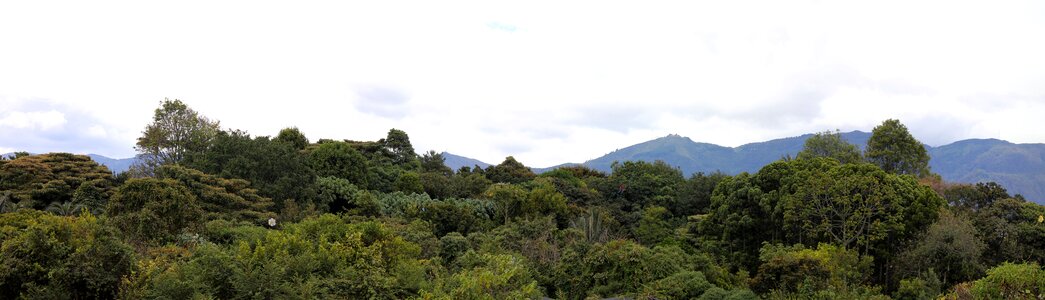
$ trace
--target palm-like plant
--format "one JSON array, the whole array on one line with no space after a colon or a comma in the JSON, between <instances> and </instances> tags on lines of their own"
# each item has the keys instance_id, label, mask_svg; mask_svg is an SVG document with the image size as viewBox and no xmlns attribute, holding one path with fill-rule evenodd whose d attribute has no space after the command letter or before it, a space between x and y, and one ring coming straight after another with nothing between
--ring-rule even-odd
<instances>
[{"instance_id":1,"label":"palm-like plant","mask_svg":"<svg viewBox=\"0 0 1045 300\"><path fill-rule=\"evenodd\" d=\"M66 202L58 203L56 202L49 205L45 210L52 213L56 215L65 216L73 216L81 212L84 206L79 204L75 204L71 202Z\"/></svg>"}]
</instances>

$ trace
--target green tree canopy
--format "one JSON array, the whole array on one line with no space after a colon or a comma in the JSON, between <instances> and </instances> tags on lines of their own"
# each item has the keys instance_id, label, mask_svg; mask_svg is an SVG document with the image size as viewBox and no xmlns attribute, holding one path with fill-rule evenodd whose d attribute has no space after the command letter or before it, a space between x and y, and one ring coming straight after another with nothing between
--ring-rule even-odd
<instances>
[{"instance_id":1,"label":"green tree canopy","mask_svg":"<svg viewBox=\"0 0 1045 300\"><path fill-rule=\"evenodd\" d=\"M129 276L134 265L133 249L124 243L112 228L90 215L75 217L62 217L49 215L36 210L24 210L17 212L0 214L0 293L4 298L69 299L115 299L123 277Z\"/></svg>"},{"instance_id":2,"label":"green tree canopy","mask_svg":"<svg viewBox=\"0 0 1045 300\"><path fill-rule=\"evenodd\" d=\"M497 165L488 167L485 171L485 176L495 183L504 183L517 184L531 180L536 176L528 167L517 161L513 156L508 156L503 162Z\"/></svg>"},{"instance_id":3,"label":"green tree canopy","mask_svg":"<svg viewBox=\"0 0 1045 300\"><path fill-rule=\"evenodd\" d=\"M417 155L412 145L406 132L395 128L389 130L386 138L382 140L385 147L391 154L392 163L408 170L413 170L417 168L418 162Z\"/></svg>"},{"instance_id":4,"label":"green tree canopy","mask_svg":"<svg viewBox=\"0 0 1045 300\"><path fill-rule=\"evenodd\" d=\"M241 179L226 179L203 173L203 172L175 165L160 166L157 172L157 178L164 179L172 179L178 181L194 194L205 214L203 219L208 220L223 219L237 221L246 221L255 224L262 224L270 218L275 217L275 214L270 212L273 206L273 201L268 198L258 195L256 190L251 188L249 181Z\"/></svg>"},{"instance_id":5,"label":"green tree canopy","mask_svg":"<svg viewBox=\"0 0 1045 300\"><path fill-rule=\"evenodd\" d=\"M180 163L191 153L204 151L209 145L211 140L220 130L219 122L211 120L198 113L179 100L164 99L160 103L160 107L155 110L152 123L148 124L137 141L135 149L141 154L141 163L139 170L147 175L151 173L153 169L163 164Z\"/></svg>"},{"instance_id":6,"label":"green tree canopy","mask_svg":"<svg viewBox=\"0 0 1045 300\"><path fill-rule=\"evenodd\" d=\"M982 258L986 245L977 235L977 231L972 222L967 216L957 215L946 209L942 209L938 222L933 223L914 245L900 255L897 261L897 267L900 271L898 275L904 277L916 277L931 271L939 281L948 286L974 279L981 276L984 270Z\"/></svg>"},{"instance_id":7,"label":"green tree canopy","mask_svg":"<svg viewBox=\"0 0 1045 300\"><path fill-rule=\"evenodd\" d=\"M868 141L865 156L868 161L878 166L887 172L899 174L908 174L920 177L928 176L930 171L929 164L930 158L923 144L912 136L905 125L894 119L889 119L873 129L871 137Z\"/></svg>"},{"instance_id":8,"label":"green tree canopy","mask_svg":"<svg viewBox=\"0 0 1045 300\"><path fill-rule=\"evenodd\" d=\"M252 138L247 132L236 130L220 131L206 150L189 156L183 164L193 169L226 178L237 178L249 181L260 195L274 200L276 209L282 209L285 201L291 198L299 203L313 199L315 172L310 168L308 157L286 143L275 141L263 136Z\"/></svg>"},{"instance_id":9,"label":"green tree canopy","mask_svg":"<svg viewBox=\"0 0 1045 300\"><path fill-rule=\"evenodd\" d=\"M203 212L195 195L187 188L178 181L170 179L141 178L143 179L132 179L117 189L108 204L107 211L115 225L123 231L130 240L139 243L160 243L173 241L178 234L191 232L198 228L202 219Z\"/></svg>"},{"instance_id":10,"label":"green tree canopy","mask_svg":"<svg viewBox=\"0 0 1045 300\"><path fill-rule=\"evenodd\" d=\"M856 163L862 161L861 153L857 146L849 143L843 139L839 131L828 131L817 133L807 139L804 144L803 150L798 153L797 159L807 159L815 157L826 157L835 159L842 163Z\"/></svg>"},{"instance_id":11,"label":"green tree canopy","mask_svg":"<svg viewBox=\"0 0 1045 300\"><path fill-rule=\"evenodd\" d=\"M441 153L438 153L430 149L429 151L421 155L420 160L420 164L422 172L427 172L441 174L445 176L453 175L453 170L445 165L445 159Z\"/></svg>"},{"instance_id":12,"label":"green tree canopy","mask_svg":"<svg viewBox=\"0 0 1045 300\"><path fill-rule=\"evenodd\" d=\"M669 208L676 216L686 216L706 213L711 201L712 194L718 183L729 177L729 176L721 172L716 172L709 174L699 172L694 174L687 180L679 186L679 195L675 205Z\"/></svg>"},{"instance_id":13,"label":"green tree canopy","mask_svg":"<svg viewBox=\"0 0 1045 300\"><path fill-rule=\"evenodd\" d=\"M318 176L332 176L347 179L352 183L358 186L368 186L368 176L367 159L355 149L345 142L327 142L320 144L309 152L309 160L313 169L315 170Z\"/></svg>"},{"instance_id":14,"label":"green tree canopy","mask_svg":"<svg viewBox=\"0 0 1045 300\"><path fill-rule=\"evenodd\" d=\"M309 141L303 133L296 127L288 127L290 128L285 128L280 131L274 140L285 144L291 146L291 148L298 150L303 150L309 145Z\"/></svg>"}]
</instances>

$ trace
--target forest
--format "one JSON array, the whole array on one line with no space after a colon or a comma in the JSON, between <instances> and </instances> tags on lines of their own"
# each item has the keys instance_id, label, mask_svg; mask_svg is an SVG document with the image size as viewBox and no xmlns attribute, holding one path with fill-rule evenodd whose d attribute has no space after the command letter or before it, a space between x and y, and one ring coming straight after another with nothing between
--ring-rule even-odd
<instances>
[{"instance_id":1,"label":"forest","mask_svg":"<svg viewBox=\"0 0 1045 300\"><path fill-rule=\"evenodd\" d=\"M270 137L227 128L175 99L162 101L135 144L142 162L117 175L85 156L66 153L18 154L0 160L0 298L45 299L599 299L611 297L633 299L1041 299L1045 293L1045 208L990 182L972 184L945 182L929 168L929 154L900 121L889 119L874 128L864 152L830 130L814 135L795 157L785 156L753 173L686 173L664 162L618 161L608 174L581 166L564 167L538 174L511 156L494 166L450 169L436 151L417 153L405 131L392 129L378 141L310 139L297 128L287 128Z\"/></svg>"}]
</instances>

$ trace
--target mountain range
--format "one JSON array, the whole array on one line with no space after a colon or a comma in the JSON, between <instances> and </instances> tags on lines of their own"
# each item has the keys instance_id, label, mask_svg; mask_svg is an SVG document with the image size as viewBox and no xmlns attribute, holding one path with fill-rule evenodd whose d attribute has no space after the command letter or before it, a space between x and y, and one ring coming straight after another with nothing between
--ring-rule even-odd
<instances>
[{"instance_id":1,"label":"mountain range","mask_svg":"<svg viewBox=\"0 0 1045 300\"><path fill-rule=\"evenodd\" d=\"M1020 194L1033 201L1045 204L1045 144L1017 144L995 139L968 139L937 147L925 146L931 156L930 169L949 182L971 183L993 181L1002 185L1012 194ZM673 134L627 147L579 164L608 173L614 161L662 161L678 168L687 176L697 172L708 173L718 171L733 175L743 172L757 172L761 167L787 156L795 157L811 134L747 144L736 147L728 147L707 143L695 142L688 138ZM843 139L863 149L871 135L867 132L853 131L841 134ZM547 168L532 168L537 174L574 163L559 165ZM451 164L451 160L447 159L447 165L455 169L461 166Z\"/></svg>"},{"instance_id":2,"label":"mountain range","mask_svg":"<svg viewBox=\"0 0 1045 300\"><path fill-rule=\"evenodd\" d=\"M733 175L743 172L756 173L761 167L784 157L795 157L811 134L746 144L736 147L728 147L707 143L695 142L686 137L673 134L623 148L583 163L567 163L545 168L531 168L538 174L560 167L574 165L583 165L593 169L609 173L613 161L662 161L678 168L687 176L699 172L708 173L718 171ZM968 139L937 147L925 146L931 156L930 165L932 171L941 175L943 179L950 182L971 183L993 181L1003 185L1011 194L1020 194L1037 203L1045 204L1045 144L1018 144L996 139ZM93 159L116 173L125 171L135 162L136 158L115 159L95 154L87 154ZM473 167L477 165L484 168L492 164L443 151L446 165L454 170L464 166ZM863 149L872 134L860 131L841 133L843 139Z\"/></svg>"}]
</instances>

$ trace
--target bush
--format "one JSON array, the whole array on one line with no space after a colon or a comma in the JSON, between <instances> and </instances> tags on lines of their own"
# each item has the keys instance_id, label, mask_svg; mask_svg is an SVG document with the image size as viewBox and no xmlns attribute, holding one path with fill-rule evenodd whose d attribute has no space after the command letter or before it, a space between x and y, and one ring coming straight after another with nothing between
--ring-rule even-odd
<instances>
[{"instance_id":1,"label":"bush","mask_svg":"<svg viewBox=\"0 0 1045 300\"><path fill-rule=\"evenodd\" d=\"M85 298L115 298L121 278L131 272L133 253L130 247L118 239L113 230L88 213L77 217L62 217L50 215L38 211L25 210L0 215L0 296L13 298L24 297L59 299L64 298L80 299Z\"/></svg>"},{"instance_id":2,"label":"bush","mask_svg":"<svg viewBox=\"0 0 1045 300\"><path fill-rule=\"evenodd\" d=\"M977 299L1039 299L1045 292L1045 272L1036 263L1022 264L1005 263L987 271L987 276L974 282L971 291L973 296Z\"/></svg>"},{"instance_id":3,"label":"bush","mask_svg":"<svg viewBox=\"0 0 1045 300\"><path fill-rule=\"evenodd\" d=\"M199 205L195 196L184 186L180 183L171 179L159 179L145 178L143 179L132 179L116 190L108 204L107 211L112 218L114 224L124 232L130 240L137 242L152 243L160 243L173 241L178 234L194 231L198 227L203 212Z\"/></svg>"}]
</instances>

